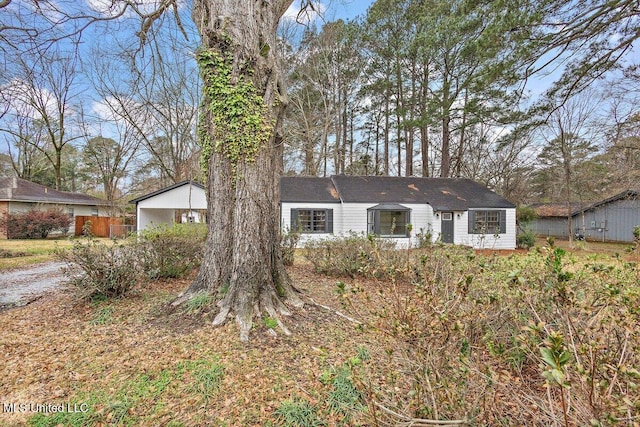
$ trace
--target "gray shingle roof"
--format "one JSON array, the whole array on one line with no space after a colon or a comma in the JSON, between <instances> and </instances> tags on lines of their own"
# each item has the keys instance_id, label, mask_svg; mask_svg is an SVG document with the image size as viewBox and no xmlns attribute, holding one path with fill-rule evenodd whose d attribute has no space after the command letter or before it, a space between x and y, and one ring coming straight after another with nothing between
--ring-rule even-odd
<instances>
[{"instance_id":1,"label":"gray shingle roof","mask_svg":"<svg viewBox=\"0 0 640 427\"><path fill-rule=\"evenodd\" d=\"M331 202L358 203L428 203L437 211L449 210L461 211L473 208L513 208L515 205L484 186L472 180L466 179L443 178L369 176L352 176L341 175L328 178L304 177L282 177L281 182L281 202L311 202L324 203Z\"/></svg>"},{"instance_id":2,"label":"gray shingle roof","mask_svg":"<svg viewBox=\"0 0 640 427\"><path fill-rule=\"evenodd\" d=\"M0 178L0 201L26 202L35 203L45 203L75 205L86 205L97 206L108 205L107 201L85 194L60 191L49 188L20 178L11 177L9 178Z\"/></svg>"},{"instance_id":3,"label":"gray shingle roof","mask_svg":"<svg viewBox=\"0 0 640 427\"><path fill-rule=\"evenodd\" d=\"M331 178L344 202L363 203L428 203L437 211L449 210L462 211L471 208L513 208L515 205L484 186L472 180L467 179L447 178L397 177L375 176L346 176L340 175Z\"/></svg>"},{"instance_id":4,"label":"gray shingle roof","mask_svg":"<svg viewBox=\"0 0 640 427\"><path fill-rule=\"evenodd\" d=\"M288 202L293 203L297 202L308 203L340 203L340 196L333 183L331 178L305 177L298 177L286 176L281 178L280 183L280 198L281 202Z\"/></svg>"}]
</instances>

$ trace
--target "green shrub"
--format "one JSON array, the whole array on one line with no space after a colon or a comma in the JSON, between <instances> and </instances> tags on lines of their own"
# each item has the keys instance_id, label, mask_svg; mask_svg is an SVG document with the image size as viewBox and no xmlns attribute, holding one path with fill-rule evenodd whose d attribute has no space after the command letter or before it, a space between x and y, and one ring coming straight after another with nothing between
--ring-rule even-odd
<instances>
[{"instance_id":1,"label":"green shrub","mask_svg":"<svg viewBox=\"0 0 640 427\"><path fill-rule=\"evenodd\" d=\"M536 237L534 232L530 229L526 229L523 233L518 234L516 242L519 248L529 249L535 245Z\"/></svg>"},{"instance_id":2,"label":"green shrub","mask_svg":"<svg viewBox=\"0 0 640 427\"><path fill-rule=\"evenodd\" d=\"M10 239L44 239L52 232L57 231L66 234L68 231L73 219L59 207L54 207L45 209L33 209L29 211L16 213L5 213L0 219L0 227L6 230L7 237Z\"/></svg>"},{"instance_id":3,"label":"green shrub","mask_svg":"<svg viewBox=\"0 0 640 427\"><path fill-rule=\"evenodd\" d=\"M185 310L189 313L199 313L201 312L215 301L215 298L211 295L207 293L198 293L188 300L185 304Z\"/></svg>"},{"instance_id":4,"label":"green shrub","mask_svg":"<svg viewBox=\"0 0 640 427\"><path fill-rule=\"evenodd\" d=\"M206 226L182 225L178 224L172 227L158 227L145 232L139 237L134 237L122 243L103 244L89 235L85 244L77 240L71 249L57 252L58 258L66 263L65 273L68 278L68 284L79 297L92 298L98 296L113 297L125 295L134 287L150 279L183 277L199 266L203 255L204 242L206 238Z\"/></svg>"},{"instance_id":5,"label":"green shrub","mask_svg":"<svg viewBox=\"0 0 640 427\"><path fill-rule=\"evenodd\" d=\"M432 246L433 244L433 232L430 226L429 227L429 228L425 230L424 228L420 228L419 232L416 235L416 236L418 240L418 248L427 248Z\"/></svg>"},{"instance_id":6,"label":"green shrub","mask_svg":"<svg viewBox=\"0 0 640 427\"><path fill-rule=\"evenodd\" d=\"M518 205L516 211L516 220L518 225L523 226L538 218L538 216L532 206Z\"/></svg>"},{"instance_id":7,"label":"green shrub","mask_svg":"<svg viewBox=\"0 0 640 427\"><path fill-rule=\"evenodd\" d=\"M180 278L188 274L201 264L207 232L206 224L175 224L171 227L167 226L160 226L144 231L134 244L142 269L150 279L167 278Z\"/></svg>"},{"instance_id":8,"label":"green shrub","mask_svg":"<svg viewBox=\"0 0 640 427\"><path fill-rule=\"evenodd\" d=\"M317 427L327 425L318 417L317 409L306 400L297 398L283 401L275 411L276 425L286 427Z\"/></svg>"},{"instance_id":9,"label":"green shrub","mask_svg":"<svg viewBox=\"0 0 640 427\"><path fill-rule=\"evenodd\" d=\"M353 417L356 413L364 410L364 406L362 402L362 394L355 386L352 379L352 372L349 366L342 366L337 371L331 380L331 390L327 396L326 403L331 414L339 418L339 425L350 425Z\"/></svg>"}]
</instances>

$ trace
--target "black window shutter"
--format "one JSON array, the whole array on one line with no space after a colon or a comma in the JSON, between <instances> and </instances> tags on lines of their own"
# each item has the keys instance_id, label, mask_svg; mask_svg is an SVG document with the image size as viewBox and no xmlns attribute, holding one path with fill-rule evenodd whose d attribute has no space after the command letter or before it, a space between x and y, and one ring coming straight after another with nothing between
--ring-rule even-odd
<instances>
[{"instance_id":1,"label":"black window shutter","mask_svg":"<svg viewBox=\"0 0 640 427\"><path fill-rule=\"evenodd\" d=\"M328 233L333 233L333 209L327 209L326 212L326 230L324 230Z\"/></svg>"},{"instance_id":2,"label":"black window shutter","mask_svg":"<svg viewBox=\"0 0 640 427\"><path fill-rule=\"evenodd\" d=\"M290 231L293 232L298 232L298 209L291 209L290 226Z\"/></svg>"},{"instance_id":3,"label":"black window shutter","mask_svg":"<svg viewBox=\"0 0 640 427\"><path fill-rule=\"evenodd\" d=\"M468 212L468 233L470 234L474 234L475 232L474 228L475 224L475 216L476 212L472 210L471 210L469 211Z\"/></svg>"},{"instance_id":4,"label":"black window shutter","mask_svg":"<svg viewBox=\"0 0 640 427\"><path fill-rule=\"evenodd\" d=\"M500 225L500 229L499 233L502 234L506 233L506 210L501 210L499 214Z\"/></svg>"}]
</instances>

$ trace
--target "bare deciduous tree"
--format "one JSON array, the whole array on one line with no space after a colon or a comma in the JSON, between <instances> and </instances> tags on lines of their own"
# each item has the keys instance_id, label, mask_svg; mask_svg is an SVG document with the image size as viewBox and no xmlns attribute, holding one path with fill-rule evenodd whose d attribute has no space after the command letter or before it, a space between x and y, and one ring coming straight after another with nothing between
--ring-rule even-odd
<instances>
[{"instance_id":1,"label":"bare deciduous tree","mask_svg":"<svg viewBox=\"0 0 640 427\"><path fill-rule=\"evenodd\" d=\"M54 172L56 189L62 189L62 154L66 146L83 137L82 128L82 106L78 99L81 89L77 83L79 72L77 51L65 52L54 49L44 51L35 43L32 48L34 54L24 53L14 56L15 64L13 79L3 86L4 100L10 104L0 126L0 131L13 137L17 146L24 148L28 145L39 152L46 158Z\"/></svg>"}]
</instances>

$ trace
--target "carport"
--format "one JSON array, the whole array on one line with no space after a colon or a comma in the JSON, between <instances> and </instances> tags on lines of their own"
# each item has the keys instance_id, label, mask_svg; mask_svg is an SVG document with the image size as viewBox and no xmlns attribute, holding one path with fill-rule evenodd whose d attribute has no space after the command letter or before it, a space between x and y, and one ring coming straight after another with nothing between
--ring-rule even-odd
<instances>
[{"instance_id":1,"label":"carport","mask_svg":"<svg viewBox=\"0 0 640 427\"><path fill-rule=\"evenodd\" d=\"M136 205L137 229L139 233L149 227L164 224L173 224L175 220L175 212L178 210L185 210L189 212L207 209L206 196L204 188L201 184L191 181L184 181L173 185L135 199L129 202Z\"/></svg>"}]
</instances>

